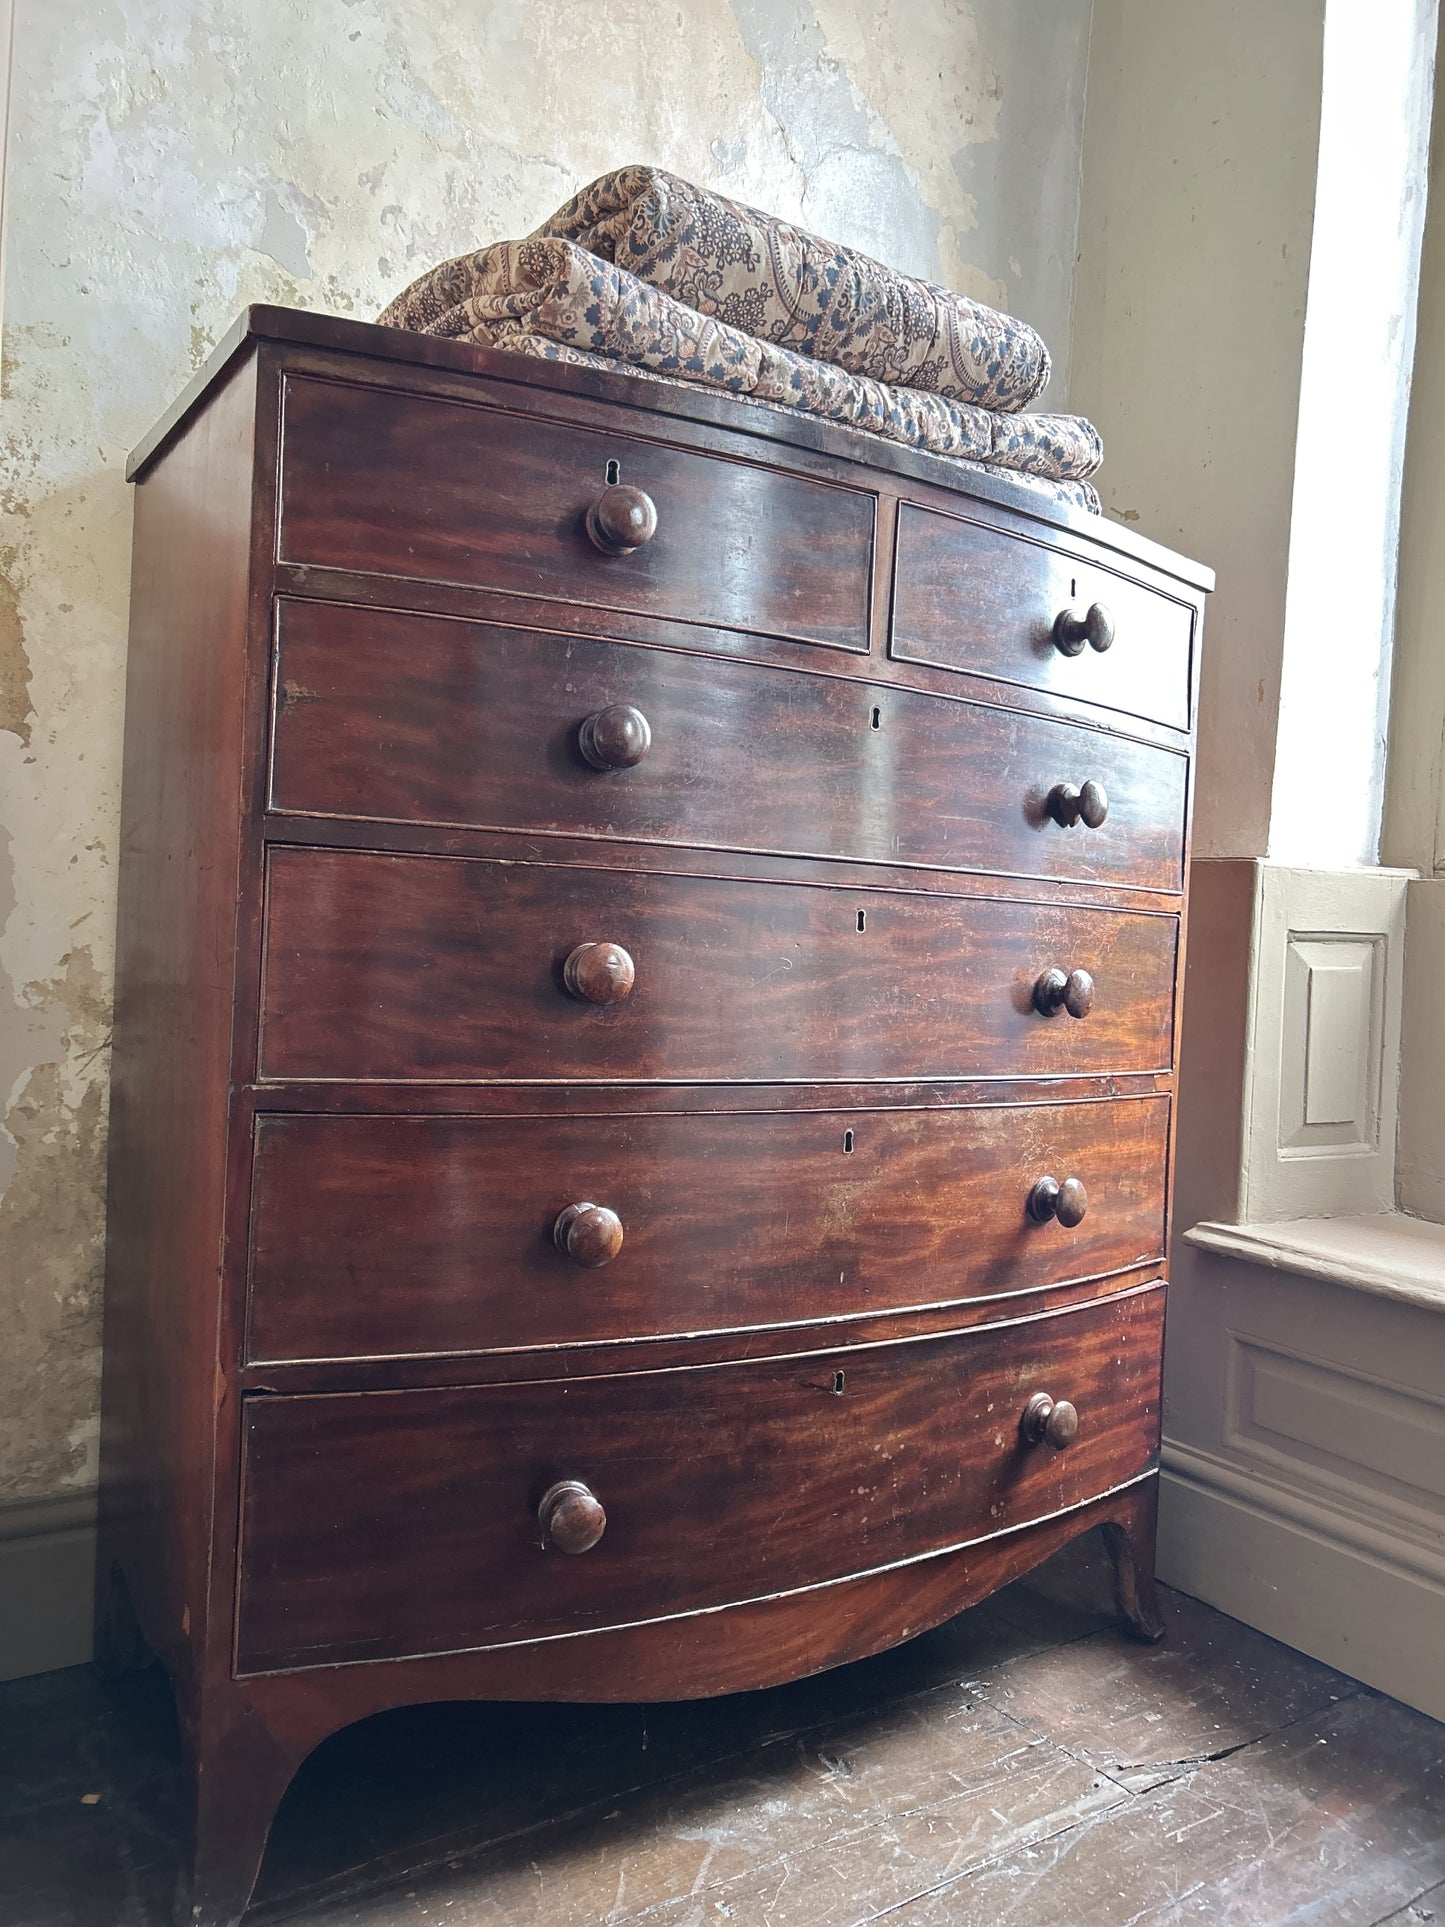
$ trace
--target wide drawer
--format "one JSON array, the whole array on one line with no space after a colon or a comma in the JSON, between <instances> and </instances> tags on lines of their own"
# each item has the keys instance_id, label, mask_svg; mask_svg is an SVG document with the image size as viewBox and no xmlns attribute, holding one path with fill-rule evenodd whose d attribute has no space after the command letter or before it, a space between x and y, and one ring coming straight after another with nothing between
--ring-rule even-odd
<instances>
[{"instance_id":1,"label":"wide drawer","mask_svg":"<svg viewBox=\"0 0 1445 1927\"><path fill-rule=\"evenodd\" d=\"M439 618L287 600L279 606L271 805L284 811L447 825L528 830L1097 881L1168 891L1181 888L1187 758L1046 718L822 676ZM646 717L651 742L635 766L596 769L579 749L579 731L591 715L623 704ZM1056 785L1102 785L1108 814L1092 829L1049 798Z\"/></svg>"},{"instance_id":2,"label":"wide drawer","mask_svg":"<svg viewBox=\"0 0 1445 1927\"><path fill-rule=\"evenodd\" d=\"M864 1572L1014 1528L1083 1502L1147 1470L1156 1454L1163 1290L1155 1286L1062 1314L913 1343L666 1372L462 1389L255 1398L247 1402L237 1657L242 1673L474 1648L682 1614ZM600 1542L576 1557L543 1543L538 1502L561 1479L585 1483L607 1515ZM1021 1421L1030 1395L1041 1392L1078 1408L1077 1437L1061 1450L1030 1440Z\"/></svg>"},{"instance_id":3,"label":"wide drawer","mask_svg":"<svg viewBox=\"0 0 1445 1927\"><path fill-rule=\"evenodd\" d=\"M268 1115L258 1120L254 1170L248 1351L254 1361L422 1354L720 1331L943 1303L1116 1271L1162 1258L1169 1100L1153 1098L1052 1105L810 1113L525 1118ZM612 1212L621 1225L621 1243L569 1253L553 1234L559 1216L580 1202ZM1029 1215L1032 1188L1045 1176L1085 1185L1084 1218L1070 1225Z\"/></svg>"},{"instance_id":4,"label":"wide drawer","mask_svg":"<svg viewBox=\"0 0 1445 1927\"><path fill-rule=\"evenodd\" d=\"M561 1080L804 1081L1154 1070L1171 1065L1176 917L962 897L280 846L269 857L260 1066L263 1077L374 1080ZM600 1004L568 994L565 965L584 944L620 947L636 978L625 1000ZM1049 970L1093 977L1092 1009L1081 1018L1035 1010L1035 983Z\"/></svg>"},{"instance_id":5,"label":"wide drawer","mask_svg":"<svg viewBox=\"0 0 1445 1927\"><path fill-rule=\"evenodd\" d=\"M1189 728L1194 615L1192 606L1068 554L966 519L906 505L900 511L890 653L892 657L1050 690L1060 695L1155 720L1182 730ZM1083 611L1098 603L1113 621L1113 641L1104 651L1081 641L1078 654L1065 654L1054 641L1056 618L1069 607Z\"/></svg>"},{"instance_id":6,"label":"wide drawer","mask_svg":"<svg viewBox=\"0 0 1445 1927\"><path fill-rule=\"evenodd\" d=\"M286 383L282 440L278 556L281 561L512 593L772 635L860 652L867 650L875 504L870 494L663 444L506 413L500 409L313 378L290 377ZM605 488L619 484L644 491L656 506L656 533L632 554L604 554L586 534L587 513Z\"/></svg>"}]
</instances>

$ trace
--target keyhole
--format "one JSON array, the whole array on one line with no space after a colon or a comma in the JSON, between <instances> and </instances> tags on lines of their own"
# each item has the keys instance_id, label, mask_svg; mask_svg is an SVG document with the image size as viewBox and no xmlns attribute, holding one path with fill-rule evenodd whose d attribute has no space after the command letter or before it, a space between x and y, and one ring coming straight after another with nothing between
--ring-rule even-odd
<instances>
[{"instance_id":1,"label":"keyhole","mask_svg":"<svg viewBox=\"0 0 1445 1927\"><path fill-rule=\"evenodd\" d=\"M856 926L859 932L864 932L866 929L866 910L858 910Z\"/></svg>"},{"instance_id":2,"label":"keyhole","mask_svg":"<svg viewBox=\"0 0 1445 1927\"><path fill-rule=\"evenodd\" d=\"M871 712L871 728L876 731L880 729L881 725L881 711L879 707L874 706Z\"/></svg>"},{"instance_id":3,"label":"keyhole","mask_svg":"<svg viewBox=\"0 0 1445 1927\"><path fill-rule=\"evenodd\" d=\"M1071 578L1069 595L1071 601L1077 598L1077 580Z\"/></svg>"},{"instance_id":4,"label":"keyhole","mask_svg":"<svg viewBox=\"0 0 1445 1927\"><path fill-rule=\"evenodd\" d=\"M620 461L611 458L606 464L605 475L606 482L609 486L618 484L620 477Z\"/></svg>"},{"instance_id":5,"label":"keyhole","mask_svg":"<svg viewBox=\"0 0 1445 1927\"><path fill-rule=\"evenodd\" d=\"M845 1375L843 1371L836 1371L833 1378L833 1394L838 1395L843 1394L845 1385Z\"/></svg>"},{"instance_id":6,"label":"keyhole","mask_svg":"<svg viewBox=\"0 0 1445 1927\"><path fill-rule=\"evenodd\" d=\"M852 1154L854 1147L854 1132L851 1128L844 1132L843 1149L845 1154Z\"/></svg>"}]
</instances>

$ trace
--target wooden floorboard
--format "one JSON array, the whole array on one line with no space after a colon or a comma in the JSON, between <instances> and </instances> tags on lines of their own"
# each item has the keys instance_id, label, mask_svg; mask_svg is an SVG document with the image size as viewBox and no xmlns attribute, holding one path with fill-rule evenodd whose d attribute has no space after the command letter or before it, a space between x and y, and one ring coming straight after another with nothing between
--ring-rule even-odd
<instances>
[{"instance_id":1,"label":"wooden floorboard","mask_svg":"<svg viewBox=\"0 0 1445 1927\"><path fill-rule=\"evenodd\" d=\"M1436 1723L1378 1699L1352 1698L1316 1717L1184 1773L1049 1839L884 1918L914 1927L992 1927L1016 1911L1038 1921L1108 1921L1122 1927L1209 1922L1211 1927L1259 1927L1259 1923L1318 1923L1320 1927L1370 1927L1445 1870L1445 1785Z\"/></svg>"},{"instance_id":2,"label":"wooden floorboard","mask_svg":"<svg viewBox=\"0 0 1445 1927\"><path fill-rule=\"evenodd\" d=\"M1359 1690L1356 1683L1183 1595L1172 1595L1167 1608L1169 1635L1160 1646L1143 1650L1112 1637L1065 1645L998 1676L996 1703L1134 1793L1141 1792L1327 1708Z\"/></svg>"},{"instance_id":3,"label":"wooden floorboard","mask_svg":"<svg viewBox=\"0 0 1445 1927\"><path fill-rule=\"evenodd\" d=\"M1445 1883L1441 1883L1376 1924L1375 1927L1427 1927L1427 1923L1438 1923L1445 1920Z\"/></svg>"},{"instance_id":4,"label":"wooden floorboard","mask_svg":"<svg viewBox=\"0 0 1445 1927\"><path fill-rule=\"evenodd\" d=\"M305 1765L280 1814L254 1909L255 1927L629 1927L997 1927L1001 1924L1180 1927L1445 1927L1445 1729L1184 1597L1165 1593L1169 1640L1144 1648L1115 1631L1100 1550L1087 1542L972 1613L886 1656L781 1689L695 1705L608 1708L430 1707L390 1714L336 1737ZM179 1789L169 1697L155 1672L109 1692L80 1670L0 1687L0 1922L5 1927L163 1927L174 1885Z\"/></svg>"}]
</instances>

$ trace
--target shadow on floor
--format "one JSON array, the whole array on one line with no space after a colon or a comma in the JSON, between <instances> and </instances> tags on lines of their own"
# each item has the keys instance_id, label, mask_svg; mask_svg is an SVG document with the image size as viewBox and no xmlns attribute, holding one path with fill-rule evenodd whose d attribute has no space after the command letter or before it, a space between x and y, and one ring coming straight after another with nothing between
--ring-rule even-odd
<instances>
[{"instance_id":1,"label":"shadow on floor","mask_svg":"<svg viewBox=\"0 0 1445 1927\"><path fill-rule=\"evenodd\" d=\"M392 1927L429 1920L476 1926L845 1927L886 1917L893 1927L993 1927L1016 1913L1034 1923L1210 1923L1210 1927L1444 1922L1445 1766L1445 1729L1182 1596L1165 1594L1171 1637L1159 1648L1140 1647L1114 1630L1106 1559L1090 1539L974 1610L896 1651L789 1686L707 1702L641 1707L434 1705L381 1715L332 1738L303 1765L278 1817L252 1912L257 1927ZM109 1690L81 1668L0 1687L0 1922L5 1927L168 1927L183 1804L170 1695L157 1668Z\"/></svg>"}]
</instances>

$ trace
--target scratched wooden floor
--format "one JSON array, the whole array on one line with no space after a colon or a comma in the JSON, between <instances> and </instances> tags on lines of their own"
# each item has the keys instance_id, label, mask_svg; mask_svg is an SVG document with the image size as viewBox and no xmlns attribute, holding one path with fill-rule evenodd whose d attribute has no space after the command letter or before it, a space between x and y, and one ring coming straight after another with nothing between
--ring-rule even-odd
<instances>
[{"instance_id":1,"label":"scratched wooden floor","mask_svg":"<svg viewBox=\"0 0 1445 1927\"><path fill-rule=\"evenodd\" d=\"M390 1715L336 1738L307 1762L280 1815L249 1927L588 1927L625 1922L657 1927L850 1927L883 1919L892 1927L1150 1927L1199 1922L1215 1927L1408 1927L1445 1919L1445 1728L1179 1595L1167 1595L1168 1642L1147 1650L1115 1634L1099 1550L1088 1541L980 1609L896 1652L792 1687L704 1704L626 1709L431 1707ZM155 1672L106 1694L84 1669L0 1687L0 1922L5 1927L164 1927L173 1888L178 1791L169 1701Z\"/></svg>"}]
</instances>

